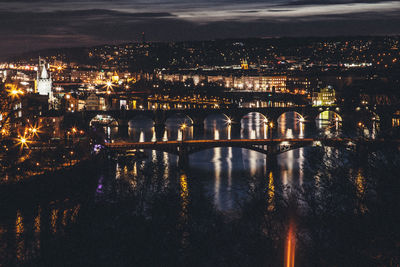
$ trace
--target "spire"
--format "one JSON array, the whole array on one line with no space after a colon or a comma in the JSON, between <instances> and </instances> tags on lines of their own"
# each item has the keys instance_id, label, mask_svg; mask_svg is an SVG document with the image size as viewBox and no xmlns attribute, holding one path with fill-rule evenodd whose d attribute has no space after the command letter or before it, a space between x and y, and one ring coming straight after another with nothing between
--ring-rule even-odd
<instances>
[{"instance_id":1,"label":"spire","mask_svg":"<svg viewBox=\"0 0 400 267\"><path fill-rule=\"evenodd\" d=\"M43 65L41 71L40 78L43 79L47 79L49 78L48 73L46 69L46 67L47 66Z\"/></svg>"}]
</instances>

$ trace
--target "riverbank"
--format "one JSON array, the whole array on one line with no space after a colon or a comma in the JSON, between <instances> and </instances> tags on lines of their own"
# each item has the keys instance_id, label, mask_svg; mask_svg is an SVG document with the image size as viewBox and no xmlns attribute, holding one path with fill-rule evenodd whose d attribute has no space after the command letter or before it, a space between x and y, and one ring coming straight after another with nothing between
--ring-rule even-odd
<instances>
[{"instance_id":1,"label":"riverbank","mask_svg":"<svg viewBox=\"0 0 400 267\"><path fill-rule=\"evenodd\" d=\"M95 189L96 179L96 175L101 168L97 168L102 165L103 155L95 155L72 166L38 175L27 177L17 182L0 184L0 207L20 203L25 203L28 201L38 201L42 199L57 198L57 199L69 196L76 196L80 194L85 194Z\"/></svg>"}]
</instances>

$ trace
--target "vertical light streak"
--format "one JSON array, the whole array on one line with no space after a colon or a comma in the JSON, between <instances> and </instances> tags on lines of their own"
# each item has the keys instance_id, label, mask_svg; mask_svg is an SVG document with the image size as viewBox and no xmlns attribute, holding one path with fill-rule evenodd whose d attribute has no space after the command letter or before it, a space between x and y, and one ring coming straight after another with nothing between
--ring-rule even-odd
<instances>
[{"instance_id":1,"label":"vertical light streak","mask_svg":"<svg viewBox=\"0 0 400 267\"><path fill-rule=\"evenodd\" d=\"M220 138L220 134L218 129L214 129L214 140L219 140Z\"/></svg>"},{"instance_id":2,"label":"vertical light streak","mask_svg":"<svg viewBox=\"0 0 400 267\"><path fill-rule=\"evenodd\" d=\"M59 210L55 208L54 208L51 213L51 215L50 220L52 233L55 234L57 231L57 226L56 222L57 224L58 214Z\"/></svg>"},{"instance_id":3,"label":"vertical light streak","mask_svg":"<svg viewBox=\"0 0 400 267\"><path fill-rule=\"evenodd\" d=\"M75 206L71 216L71 221L72 223L76 221L78 214L80 210L80 204L79 204Z\"/></svg>"},{"instance_id":4,"label":"vertical light streak","mask_svg":"<svg viewBox=\"0 0 400 267\"><path fill-rule=\"evenodd\" d=\"M163 136L162 141L168 141L168 135L167 130L165 130Z\"/></svg>"},{"instance_id":5,"label":"vertical light streak","mask_svg":"<svg viewBox=\"0 0 400 267\"><path fill-rule=\"evenodd\" d=\"M274 182L273 171L269 172L268 190L268 211L273 211L275 207L274 204L275 189Z\"/></svg>"},{"instance_id":6,"label":"vertical light streak","mask_svg":"<svg viewBox=\"0 0 400 267\"><path fill-rule=\"evenodd\" d=\"M156 142L157 141L156 136L155 128L153 126L151 130L152 132L152 139L151 140L152 142Z\"/></svg>"},{"instance_id":7,"label":"vertical light streak","mask_svg":"<svg viewBox=\"0 0 400 267\"><path fill-rule=\"evenodd\" d=\"M182 141L183 139L183 130L182 129L178 129L178 132L177 141Z\"/></svg>"},{"instance_id":8,"label":"vertical light streak","mask_svg":"<svg viewBox=\"0 0 400 267\"><path fill-rule=\"evenodd\" d=\"M142 129L140 132L139 142L145 142L145 139L144 132Z\"/></svg>"},{"instance_id":9,"label":"vertical light streak","mask_svg":"<svg viewBox=\"0 0 400 267\"><path fill-rule=\"evenodd\" d=\"M16 240L16 255L17 261L21 262L24 261L25 257L24 251L25 247L25 242L23 238L24 230L23 218L20 211L18 209L17 211L15 228Z\"/></svg>"},{"instance_id":10,"label":"vertical light streak","mask_svg":"<svg viewBox=\"0 0 400 267\"><path fill-rule=\"evenodd\" d=\"M295 252L296 246L295 227L293 222L291 221L289 224L288 234L287 235L285 249L285 253L284 266L287 267L294 267L295 263Z\"/></svg>"},{"instance_id":11,"label":"vertical light streak","mask_svg":"<svg viewBox=\"0 0 400 267\"><path fill-rule=\"evenodd\" d=\"M214 155L212 161L214 164L215 176L214 191L215 199L215 203L218 207L220 204L220 196L221 176L221 168L222 170L221 163L221 148L214 148L213 151L214 151Z\"/></svg>"},{"instance_id":12,"label":"vertical light streak","mask_svg":"<svg viewBox=\"0 0 400 267\"><path fill-rule=\"evenodd\" d=\"M37 215L34 219L34 223L35 241L35 248L39 250L41 245L40 240L41 222L40 215L41 217L41 208L39 205Z\"/></svg>"},{"instance_id":13,"label":"vertical light streak","mask_svg":"<svg viewBox=\"0 0 400 267\"><path fill-rule=\"evenodd\" d=\"M359 200L360 204L359 205L360 211L363 213L365 213L367 209L364 203L363 204L363 200L365 193L365 178L362 173L361 169L359 169L357 174L356 181L357 196Z\"/></svg>"},{"instance_id":14,"label":"vertical light streak","mask_svg":"<svg viewBox=\"0 0 400 267\"><path fill-rule=\"evenodd\" d=\"M181 242L183 246L186 246L188 241L188 233L185 229L186 223L187 225L188 215L189 195L188 185L187 178L186 174L182 174L180 175L181 203L182 203L181 208L181 228L183 229L182 238Z\"/></svg>"}]
</instances>

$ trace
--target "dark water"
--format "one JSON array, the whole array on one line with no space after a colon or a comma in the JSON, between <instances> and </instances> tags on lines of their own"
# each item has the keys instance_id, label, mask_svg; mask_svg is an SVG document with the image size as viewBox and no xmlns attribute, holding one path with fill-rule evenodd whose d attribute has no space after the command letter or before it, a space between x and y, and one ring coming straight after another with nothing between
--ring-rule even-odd
<instances>
[{"instance_id":1,"label":"dark water","mask_svg":"<svg viewBox=\"0 0 400 267\"><path fill-rule=\"evenodd\" d=\"M189 165L185 173L177 174L178 157L163 152L145 151L148 156L146 160L121 163L110 161L108 169L97 176L97 188L88 193L86 201L69 199L42 201L36 204L29 203L16 207L11 204L8 208L2 211L0 221L0 266L33 262L40 256L43 240L51 239L64 234L65 229L72 227L85 201L117 203L120 194L133 194L147 184L138 178L145 167L160 166L152 170L162 176L157 185L166 189L170 183L179 183L182 189L181 198L188 198L191 192L185 189L192 180L200 181L207 195L218 210L224 212L234 212L240 208L240 204L246 199L248 191L254 189L257 185L255 177L262 177L267 185L273 186L275 180L286 186L302 184L304 177L303 166L307 159L308 151L314 148L302 148L286 152L278 155L277 166L268 166L265 155L251 150L236 148L214 148L190 155ZM250 113L241 120L241 128L227 123L227 118L222 115L211 116L206 119L204 128L197 137L189 119L179 116L169 119L162 137L157 137L151 121L144 118L138 118L130 122L129 139L135 141L142 141L196 139L229 139L248 138L252 139L271 138L302 138L316 136L342 136L342 125L334 114L325 114L314 122L305 122L295 113L286 113L280 118L277 125L270 125L260 113ZM111 140L118 140L118 127L109 127L104 130ZM375 136L378 126L364 130L359 134ZM335 149L330 149L325 153L335 153ZM272 167L276 170L273 175L270 171ZM182 123L188 126L183 130Z\"/></svg>"}]
</instances>

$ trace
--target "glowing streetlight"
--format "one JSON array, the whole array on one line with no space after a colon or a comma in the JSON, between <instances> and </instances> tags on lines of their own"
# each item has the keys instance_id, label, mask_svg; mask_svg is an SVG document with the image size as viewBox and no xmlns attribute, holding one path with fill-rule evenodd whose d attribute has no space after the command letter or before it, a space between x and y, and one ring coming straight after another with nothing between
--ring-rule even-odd
<instances>
[{"instance_id":1,"label":"glowing streetlight","mask_svg":"<svg viewBox=\"0 0 400 267\"><path fill-rule=\"evenodd\" d=\"M18 141L18 145L20 145L20 148L23 149L25 147L29 148L28 147L28 143L30 142L25 136L21 136L16 140Z\"/></svg>"},{"instance_id":2,"label":"glowing streetlight","mask_svg":"<svg viewBox=\"0 0 400 267\"><path fill-rule=\"evenodd\" d=\"M28 131L31 137L32 136L36 136L38 137L39 132L40 134L39 128L40 130L40 126L37 124L35 125L30 125L29 129L28 127Z\"/></svg>"},{"instance_id":3,"label":"glowing streetlight","mask_svg":"<svg viewBox=\"0 0 400 267\"><path fill-rule=\"evenodd\" d=\"M23 95L24 93L23 91L15 88L12 88L12 89L8 91L9 96L14 97L12 98L17 97L20 95Z\"/></svg>"},{"instance_id":4,"label":"glowing streetlight","mask_svg":"<svg viewBox=\"0 0 400 267\"><path fill-rule=\"evenodd\" d=\"M104 86L107 90L108 91L109 91L114 88L112 87L114 86L112 82L113 81L107 81Z\"/></svg>"},{"instance_id":5,"label":"glowing streetlight","mask_svg":"<svg viewBox=\"0 0 400 267\"><path fill-rule=\"evenodd\" d=\"M185 139L185 131L186 133L185 129L187 128L187 124L185 123L184 123L180 126L182 135L182 141L186 140Z\"/></svg>"},{"instance_id":6,"label":"glowing streetlight","mask_svg":"<svg viewBox=\"0 0 400 267\"><path fill-rule=\"evenodd\" d=\"M11 93L10 94L13 96L19 95L17 94L19 93L18 90L13 90L9 92Z\"/></svg>"}]
</instances>

